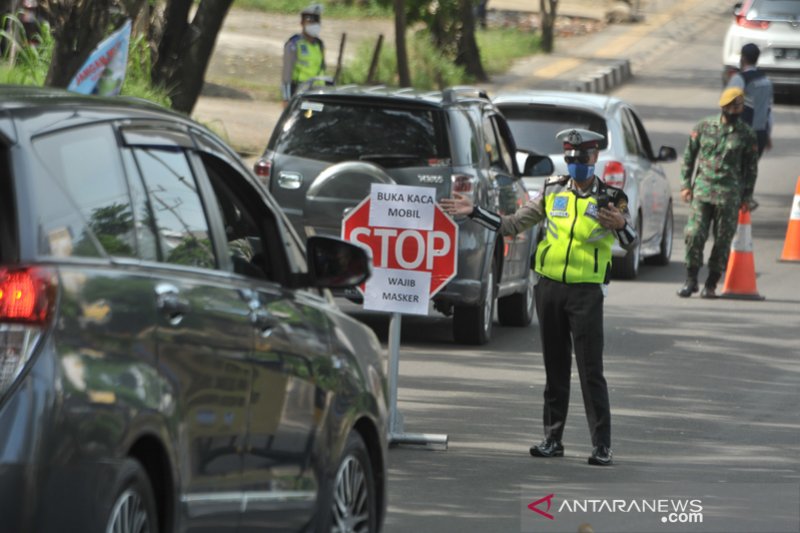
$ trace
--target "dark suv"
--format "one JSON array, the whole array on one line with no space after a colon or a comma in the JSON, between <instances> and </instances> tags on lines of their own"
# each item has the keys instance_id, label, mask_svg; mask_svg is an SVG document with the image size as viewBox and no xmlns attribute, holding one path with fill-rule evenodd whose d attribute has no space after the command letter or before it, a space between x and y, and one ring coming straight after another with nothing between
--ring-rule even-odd
<instances>
[{"instance_id":1,"label":"dark suv","mask_svg":"<svg viewBox=\"0 0 800 533\"><path fill-rule=\"evenodd\" d=\"M135 100L83 97L47 89L0 87L0 493L0 530L17 532L114 531L379 531L386 507L387 394L383 352L373 332L337 309L326 287L349 287L368 276L370 259L361 248L327 236L307 240L307 252L275 203L234 153L205 128L156 106Z\"/></svg>"},{"instance_id":2,"label":"dark suv","mask_svg":"<svg viewBox=\"0 0 800 533\"><path fill-rule=\"evenodd\" d=\"M435 187L437 199L459 192L472 198L479 205L502 214L514 213L528 198L517 168L515 144L505 120L485 94L467 86L432 92L380 88L340 87L313 90L295 97L277 123L265 151L255 168L300 235L340 235L343 215L369 194L371 183ZM460 223L457 274L434 298L435 309L452 316L455 341L480 345L490 340L496 299L500 324L527 326L533 317L533 276L529 263L535 242L534 230L506 239L466 218Z\"/></svg>"}]
</instances>

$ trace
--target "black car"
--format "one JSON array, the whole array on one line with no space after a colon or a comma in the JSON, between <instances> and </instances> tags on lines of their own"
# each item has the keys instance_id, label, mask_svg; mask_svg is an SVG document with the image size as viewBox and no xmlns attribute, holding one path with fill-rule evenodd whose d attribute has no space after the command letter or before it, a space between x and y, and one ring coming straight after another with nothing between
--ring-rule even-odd
<instances>
[{"instance_id":1,"label":"black car","mask_svg":"<svg viewBox=\"0 0 800 533\"><path fill-rule=\"evenodd\" d=\"M359 284L369 274L369 258L361 248L327 236L308 240L306 250L276 204L232 150L203 127L179 115L141 101L77 96L59 90L0 86L0 495L1 532L380 531L386 507L387 393L384 355L373 332L336 308L328 289Z\"/></svg>"},{"instance_id":2,"label":"black car","mask_svg":"<svg viewBox=\"0 0 800 533\"><path fill-rule=\"evenodd\" d=\"M513 213L528 200L517 165L515 144L505 120L484 92L465 86L430 92L402 89L346 86L311 90L295 97L277 122L262 158L254 166L300 235L340 235L343 216L369 194L372 183L435 187L437 200L457 192L472 198L478 205L503 214ZM482 345L490 340L496 300L501 325L528 326L534 314L533 296L534 278L529 265L536 241L534 229L506 239L467 218L459 222L457 274L434 298L434 308L447 315L453 315L453 333L457 342Z\"/></svg>"}]
</instances>

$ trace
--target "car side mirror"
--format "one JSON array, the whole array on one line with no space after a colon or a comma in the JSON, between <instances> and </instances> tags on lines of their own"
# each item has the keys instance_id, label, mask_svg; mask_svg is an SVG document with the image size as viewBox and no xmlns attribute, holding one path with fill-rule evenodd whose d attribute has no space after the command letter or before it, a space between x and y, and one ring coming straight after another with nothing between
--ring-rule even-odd
<instances>
[{"instance_id":1,"label":"car side mirror","mask_svg":"<svg viewBox=\"0 0 800 533\"><path fill-rule=\"evenodd\" d=\"M739 16L741 12L742 4L741 2L738 2L734 4L732 11L734 16Z\"/></svg>"},{"instance_id":2,"label":"car side mirror","mask_svg":"<svg viewBox=\"0 0 800 533\"><path fill-rule=\"evenodd\" d=\"M669 162L673 161L677 159L677 154L676 150L672 147L666 146L662 146L659 151L658 158L657 156L657 161L664 162Z\"/></svg>"},{"instance_id":3,"label":"car side mirror","mask_svg":"<svg viewBox=\"0 0 800 533\"><path fill-rule=\"evenodd\" d=\"M553 174L554 170L554 165L552 159L545 155L520 152L525 154L524 164L522 166L522 176L549 176Z\"/></svg>"},{"instance_id":4,"label":"car side mirror","mask_svg":"<svg viewBox=\"0 0 800 533\"><path fill-rule=\"evenodd\" d=\"M367 280L371 274L371 259L369 251L363 247L334 237L320 236L312 236L307 239L306 248L306 254L309 271L307 285L320 288L345 288L357 286Z\"/></svg>"}]
</instances>

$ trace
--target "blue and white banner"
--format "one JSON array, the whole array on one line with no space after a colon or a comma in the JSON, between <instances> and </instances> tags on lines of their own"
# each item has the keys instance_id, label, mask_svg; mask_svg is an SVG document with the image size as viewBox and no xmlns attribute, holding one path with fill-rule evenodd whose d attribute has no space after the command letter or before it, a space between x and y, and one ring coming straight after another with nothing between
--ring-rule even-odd
<instances>
[{"instance_id":1,"label":"blue and white banner","mask_svg":"<svg viewBox=\"0 0 800 533\"><path fill-rule=\"evenodd\" d=\"M71 81L67 89L74 92L104 96L113 96L119 94L124 80L126 70L131 30L131 23L129 19L125 24L98 45Z\"/></svg>"}]
</instances>

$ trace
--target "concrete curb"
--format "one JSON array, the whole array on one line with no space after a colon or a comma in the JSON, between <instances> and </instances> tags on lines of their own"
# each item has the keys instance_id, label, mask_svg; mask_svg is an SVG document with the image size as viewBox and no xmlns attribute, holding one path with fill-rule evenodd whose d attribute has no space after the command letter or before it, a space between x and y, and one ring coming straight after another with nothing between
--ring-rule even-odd
<instances>
[{"instance_id":1,"label":"concrete curb","mask_svg":"<svg viewBox=\"0 0 800 533\"><path fill-rule=\"evenodd\" d=\"M606 65L592 72L588 75L573 83L570 89L577 92L604 93L608 93L628 81L632 76L631 65L629 59L621 59L619 60L614 60L610 65Z\"/></svg>"}]
</instances>

